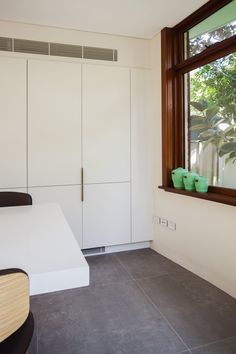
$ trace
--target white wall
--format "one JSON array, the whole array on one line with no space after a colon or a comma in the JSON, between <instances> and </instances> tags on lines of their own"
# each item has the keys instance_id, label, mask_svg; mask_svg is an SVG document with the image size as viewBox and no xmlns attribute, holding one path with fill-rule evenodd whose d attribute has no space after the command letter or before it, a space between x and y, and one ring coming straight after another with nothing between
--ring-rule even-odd
<instances>
[{"instance_id":1,"label":"white wall","mask_svg":"<svg viewBox=\"0 0 236 354\"><path fill-rule=\"evenodd\" d=\"M118 36L73 30L56 28L57 27L52 27L33 25L18 23L16 22L0 21L0 36L7 37L43 41L79 45L92 46L105 48L118 49L118 63L114 63L114 65L130 66L135 67L148 67L150 62L149 49L150 41L144 39L140 39Z\"/></svg>"},{"instance_id":2,"label":"white wall","mask_svg":"<svg viewBox=\"0 0 236 354\"><path fill-rule=\"evenodd\" d=\"M155 237L151 247L157 251L207 280L236 298L236 208L218 203L174 194L158 190L157 186L162 184L161 169L161 64L160 33L151 40L151 53L152 65L154 70L153 91L156 113L157 142L156 151L157 162L156 171L155 210L156 215L163 217L176 222L177 226L176 232L157 225L155 227Z\"/></svg>"}]
</instances>

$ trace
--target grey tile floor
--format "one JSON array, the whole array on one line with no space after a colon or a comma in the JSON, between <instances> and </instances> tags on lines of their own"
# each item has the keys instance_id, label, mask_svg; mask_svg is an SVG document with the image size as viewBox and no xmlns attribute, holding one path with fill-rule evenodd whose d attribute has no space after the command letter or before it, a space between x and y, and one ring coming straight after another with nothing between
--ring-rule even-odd
<instances>
[{"instance_id":1,"label":"grey tile floor","mask_svg":"<svg viewBox=\"0 0 236 354\"><path fill-rule=\"evenodd\" d=\"M181 353L204 354L236 354L236 300L207 282L150 249L146 249L106 255L87 257L90 268L91 283L89 287L74 289L31 297L31 307L35 320L35 333L30 347L29 354L173 354Z\"/></svg>"}]
</instances>

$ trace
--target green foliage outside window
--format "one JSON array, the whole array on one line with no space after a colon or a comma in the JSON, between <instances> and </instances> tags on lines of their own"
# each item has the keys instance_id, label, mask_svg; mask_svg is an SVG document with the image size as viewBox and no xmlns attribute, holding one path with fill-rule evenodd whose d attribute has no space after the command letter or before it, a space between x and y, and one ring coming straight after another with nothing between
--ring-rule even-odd
<instances>
[{"instance_id":1,"label":"green foliage outside window","mask_svg":"<svg viewBox=\"0 0 236 354\"><path fill-rule=\"evenodd\" d=\"M197 69L190 74L190 95L191 103L190 122L191 140L197 140L203 143L204 147L211 143L215 145L218 153L219 157L226 156L226 163L230 161L236 161L236 52Z\"/></svg>"}]
</instances>

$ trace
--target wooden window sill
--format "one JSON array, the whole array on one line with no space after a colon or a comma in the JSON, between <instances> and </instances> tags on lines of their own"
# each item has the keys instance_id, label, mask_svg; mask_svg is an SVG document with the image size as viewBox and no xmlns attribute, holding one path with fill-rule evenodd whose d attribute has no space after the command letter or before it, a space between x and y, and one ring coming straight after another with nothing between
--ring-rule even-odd
<instances>
[{"instance_id":1,"label":"wooden window sill","mask_svg":"<svg viewBox=\"0 0 236 354\"><path fill-rule=\"evenodd\" d=\"M236 197L222 194L215 193L210 191L206 193L204 193L192 192L180 189L176 189L173 187L160 186L157 188L159 188L166 191L167 192L173 193L196 198L203 199L210 201L226 204L233 206L236 206Z\"/></svg>"}]
</instances>

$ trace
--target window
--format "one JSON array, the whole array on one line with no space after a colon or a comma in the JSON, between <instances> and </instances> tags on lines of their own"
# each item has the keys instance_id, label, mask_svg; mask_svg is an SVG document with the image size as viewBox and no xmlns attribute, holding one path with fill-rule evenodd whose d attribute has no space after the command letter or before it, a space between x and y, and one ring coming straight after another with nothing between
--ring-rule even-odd
<instances>
[{"instance_id":1,"label":"window","mask_svg":"<svg viewBox=\"0 0 236 354\"><path fill-rule=\"evenodd\" d=\"M186 88L185 101L185 131L187 132L185 143L185 154L186 160L185 165L191 170L201 175L208 176L209 185L227 187L236 189L236 53L233 53L203 66L193 70L189 73L185 74L185 84Z\"/></svg>"},{"instance_id":2,"label":"window","mask_svg":"<svg viewBox=\"0 0 236 354\"><path fill-rule=\"evenodd\" d=\"M182 191L178 193L187 194L229 204L236 205L236 0L211 0L192 15L173 28L165 28L162 32L162 95L163 117L163 188L168 191L178 192L172 189L171 170L177 167L181 166L208 177L210 186L208 195L200 196L196 193Z\"/></svg>"},{"instance_id":3,"label":"window","mask_svg":"<svg viewBox=\"0 0 236 354\"><path fill-rule=\"evenodd\" d=\"M220 9L200 23L190 29L184 33L184 43L185 59L200 53L213 44L220 42L236 34L236 1L231 1L229 4Z\"/></svg>"}]
</instances>

